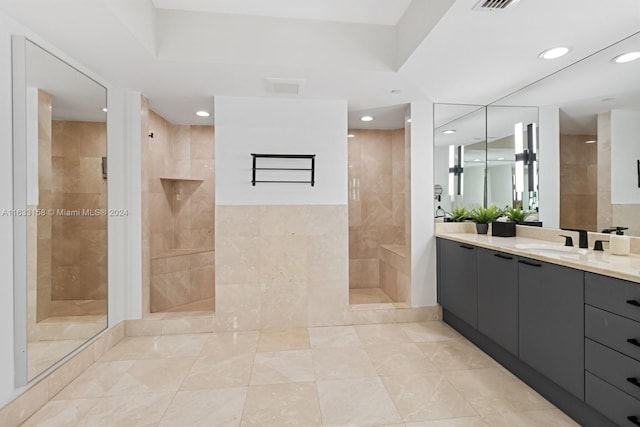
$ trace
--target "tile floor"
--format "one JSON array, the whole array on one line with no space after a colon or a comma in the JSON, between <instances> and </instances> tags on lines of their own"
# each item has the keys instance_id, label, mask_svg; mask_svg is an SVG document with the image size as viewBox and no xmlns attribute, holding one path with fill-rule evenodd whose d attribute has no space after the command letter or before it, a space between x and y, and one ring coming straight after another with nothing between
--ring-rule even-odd
<instances>
[{"instance_id":1,"label":"tile floor","mask_svg":"<svg viewBox=\"0 0 640 427\"><path fill-rule=\"evenodd\" d=\"M414 323L328 327L274 331L257 331L125 338L63 390L23 425L28 426L181 426L361 426L576 426L573 421L441 321Z\"/></svg>"},{"instance_id":2,"label":"tile floor","mask_svg":"<svg viewBox=\"0 0 640 427\"><path fill-rule=\"evenodd\" d=\"M349 290L349 303L353 305L356 304L372 304L389 303L393 303L389 296L380 288L353 288Z\"/></svg>"}]
</instances>

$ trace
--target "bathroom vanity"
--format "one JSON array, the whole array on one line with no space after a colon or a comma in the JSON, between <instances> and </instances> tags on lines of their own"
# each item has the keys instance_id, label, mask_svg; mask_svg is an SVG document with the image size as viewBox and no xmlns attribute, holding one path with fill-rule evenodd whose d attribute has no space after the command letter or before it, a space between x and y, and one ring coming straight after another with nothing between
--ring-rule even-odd
<instances>
[{"instance_id":1,"label":"bathroom vanity","mask_svg":"<svg viewBox=\"0 0 640 427\"><path fill-rule=\"evenodd\" d=\"M443 320L584 426L640 425L640 256L617 257L604 252L563 247L561 243L518 237L505 238L465 233L437 232L438 301L443 307Z\"/></svg>"}]
</instances>

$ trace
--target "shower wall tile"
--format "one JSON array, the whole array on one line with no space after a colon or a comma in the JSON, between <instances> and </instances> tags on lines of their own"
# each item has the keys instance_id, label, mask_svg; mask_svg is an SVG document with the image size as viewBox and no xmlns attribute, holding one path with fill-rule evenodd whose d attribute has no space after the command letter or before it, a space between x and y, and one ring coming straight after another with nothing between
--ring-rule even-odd
<instances>
[{"instance_id":1,"label":"shower wall tile","mask_svg":"<svg viewBox=\"0 0 640 427\"><path fill-rule=\"evenodd\" d=\"M151 276L151 312L162 311L177 306L183 305L191 302L190 293L190 272L187 270Z\"/></svg>"},{"instance_id":2,"label":"shower wall tile","mask_svg":"<svg viewBox=\"0 0 640 427\"><path fill-rule=\"evenodd\" d=\"M611 112L597 114L597 167L598 172L597 177L597 229L600 230L607 228L613 225L613 218L611 202Z\"/></svg>"},{"instance_id":3,"label":"shower wall tile","mask_svg":"<svg viewBox=\"0 0 640 427\"><path fill-rule=\"evenodd\" d=\"M190 136L191 144L190 149L191 159L206 160L213 160L215 151L214 148L215 144L214 139L214 135L211 131L211 126L194 126L196 125L190 127Z\"/></svg>"},{"instance_id":4,"label":"shower wall tile","mask_svg":"<svg viewBox=\"0 0 640 427\"><path fill-rule=\"evenodd\" d=\"M636 236L640 236L640 226L638 223L638 218L640 218L640 204L612 204L612 215L611 226L625 226L630 229L624 233L626 234Z\"/></svg>"},{"instance_id":5,"label":"shower wall tile","mask_svg":"<svg viewBox=\"0 0 640 427\"><path fill-rule=\"evenodd\" d=\"M146 294L157 295L163 293L153 289L154 277L158 269L158 258L173 255L179 258L180 251L209 250L213 259L215 217L214 152L214 127L208 126L173 125L153 111L149 110L147 105L148 123L148 131L153 133L153 138L149 138L145 130L143 137L143 162L148 161L148 172L142 176L147 185L149 193L149 208L146 216L143 216L143 224L148 223L149 231L149 258L146 262L151 265L151 274L150 289ZM205 258L201 257L196 266L186 266L183 271L188 275L189 302L213 296L213 263L203 264ZM150 311L164 310L171 307L157 308L163 305L149 302ZM182 181L161 180L162 177L177 178L186 178ZM210 274L211 280L206 279ZM170 306L180 305L175 303Z\"/></svg>"},{"instance_id":6,"label":"shower wall tile","mask_svg":"<svg viewBox=\"0 0 640 427\"><path fill-rule=\"evenodd\" d=\"M597 135L561 135L560 142L560 198L561 202L560 211L560 226L564 228L577 228L597 231L597 191L598 187L597 156L598 148L596 144L584 144L588 140L597 140Z\"/></svg>"},{"instance_id":7,"label":"shower wall tile","mask_svg":"<svg viewBox=\"0 0 640 427\"><path fill-rule=\"evenodd\" d=\"M380 287L380 278L378 256L378 249L381 244L405 244L406 207L407 201L405 195L407 174L405 170L405 144L404 129L390 130L349 130L356 137L348 139L349 189L349 266L350 288Z\"/></svg>"},{"instance_id":8,"label":"shower wall tile","mask_svg":"<svg viewBox=\"0 0 640 427\"><path fill-rule=\"evenodd\" d=\"M311 325L343 324L348 317L348 206L297 206L216 206L216 315L223 329L250 329L304 327Z\"/></svg>"}]
</instances>

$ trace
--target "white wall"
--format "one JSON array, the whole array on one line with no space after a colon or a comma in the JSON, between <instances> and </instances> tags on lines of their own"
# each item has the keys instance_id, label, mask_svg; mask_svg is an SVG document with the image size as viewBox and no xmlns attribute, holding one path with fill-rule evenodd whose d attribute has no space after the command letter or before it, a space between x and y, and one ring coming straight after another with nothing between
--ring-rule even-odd
<instances>
[{"instance_id":1,"label":"white wall","mask_svg":"<svg viewBox=\"0 0 640 427\"><path fill-rule=\"evenodd\" d=\"M494 205L502 209L506 206L512 207L513 199L512 177L513 173L511 164L505 165L498 165L487 167L487 206Z\"/></svg>"},{"instance_id":2,"label":"white wall","mask_svg":"<svg viewBox=\"0 0 640 427\"><path fill-rule=\"evenodd\" d=\"M539 165L539 208L540 214L539 219L543 222L543 226L549 228L559 228L560 206L560 148L559 107L540 107L539 112L539 149L538 153Z\"/></svg>"},{"instance_id":3,"label":"white wall","mask_svg":"<svg viewBox=\"0 0 640 427\"><path fill-rule=\"evenodd\" d=\"M451 196L449 196L448 179L449 157L448 146L439 146L434 149L435 162L434 160L434 185L437 184L442 186L443 190L440 202L436 201L434 203L435 207L439 206L447 212L451 212Z\"/></svg>"},{"instance_id":4,"label":"white wall","mask_svg":"<svg viewBox=\"0 0 640 427\"><path fill-rule=\"evenodd\" d=\"M141 193L141 183L135 172L140 170L140 151L139 112L131 109L132 92L115 88L29 30L0 12L0 142L0 210L12 208L13 193L12 182L12 168L11 34L24 35L107 87L109 115L108 133L109 177L109 208L125 208L130 211L127 217L109 217L109 324L113 325L124 319L139 316L140 309L135 310L135 298L140 291L141 281L139 273L141 253L137 244L141 237L139 222L140 210L138 201ZM0 280L0 370L0 406L5 405L23 390L14 386L13 326L14 322L13 297L13 223L11 217L0 215L0 270L2 274ZM138 133L134 134L138 119ZM23 257L27 254L15 254Z\"/></svg>"},{"instance_id":5,"label":"white wall","mask_svg":"<svg viewBox=\"0 0 640 427\"><path fill-rule=\"evenodd\" d=\"M342 100L306 100L230 97L215 97L216 154L216 205L268 205L289 204L342 205L347 204L347 102ZM251 184L252 170L252 153L269 154L316 154L315 187L308 184L283 184L263 183ZM292 177L299 174L293 171Z\"/></svg>"},{"instance_id":6,"label":"white wall","mask_svg":"<svg viewBox=\"0 0 640 427\"><path fill-rule=\"evenodd\" d=\"M484 185L485 173L484 164L481 166L470 166L470 162L465 162L463 173L463 199L465 207L470 208L480 207L484 205Z\"/></svg>"},{"instance_id":7,"label":"white wall","mask_svg":"<svg viewBox=\"0 0 640 427\"><path fill-rule=\"evenodd\" d=\"M434 209L433 187L434 183L434 151L433 128L433 104L429 102L413 102L410 107L411 122L409 127L411 142L411 268L412 291L411 302L414 307L436 305L436 265L435 228L433 215Z\"/></svg>"},{"instance_id":8,"label":"white wall","mask_svg":"<svg viewBox=\"0 0 640 427\"><path fill-rule=\"evenodd\" d=\"M640 160L640 111L634 110L611 110L611 204L635 204L640 203L640 190L638 183L637 161Z\"/></svg>"}]
</instances>

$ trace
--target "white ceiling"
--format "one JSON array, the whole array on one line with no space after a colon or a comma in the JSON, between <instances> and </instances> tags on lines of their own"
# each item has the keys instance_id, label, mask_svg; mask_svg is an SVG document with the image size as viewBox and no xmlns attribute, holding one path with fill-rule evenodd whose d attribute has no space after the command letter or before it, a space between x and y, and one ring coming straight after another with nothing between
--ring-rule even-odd
<instances>
[{"instance_id":1,"label":"white ceiling","mask_svg":"<svg viewBox=\"0 0 640 427\"><path fill-rule=\"evenodd\" d=\"M214 13L298 19L351 23L388 25L395 26L403 15L412 0L267 0L167 0L152 0L155 8L164 9Z\"/></svg>"},{"instance_id":2,"label":"white ceiling","mask_svg":"<svg viewBox=\"0 0 640 427\"><path fill-rule=\"evenodd\" d=\"M523 0L503 12L474 11L477 0L149 0L0 0L0 10L28 27L74 59L116 85L141 91L159 113L174 123L203 123L193 114L204 105L212 106L214 95L271 97L275 96L348 99L351 127L372 128L402 127L407 103L428 99L439 102L488 104L640 30L640 0ZM554 89L552 97L539 97L537 106L553 103L550 98L588 97L599 74L586 67L578 70L581 77ZM268 92L266 78L293 78L306 80L301 95L281 95ZM537 59L542 49L563 44L572 48L568 56L551 61ZM369 111L379 115L367 125L358 118ZM620 87L626 87L621 77L616 79Z\"/></svg>"}]
</instances>

